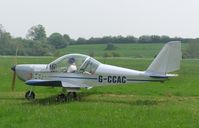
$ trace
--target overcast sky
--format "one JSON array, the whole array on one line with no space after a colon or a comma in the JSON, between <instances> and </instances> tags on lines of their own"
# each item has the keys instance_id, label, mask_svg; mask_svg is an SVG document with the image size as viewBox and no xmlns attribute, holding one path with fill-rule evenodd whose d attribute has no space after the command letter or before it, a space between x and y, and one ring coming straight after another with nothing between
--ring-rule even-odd
<instances>
[{"instance_id":1,"label":"overcast sky","mask_svg":"<svg viewBox=\"0 0 199 128\"><path fill-rule=\"evenodd\" d=\"M29 28L34 25L41 24L45 27L48 36L49 35L54 32L58 32L62 34L69 34L70 37L75 38L82 37L86 38L93 37L101 37L107 35L113 35L111 36L122 35L124 36L129 35L133 35L137 37L141 35L151 35L155 34L160 35L168 35L172 37L176 36L179 37L190 37L194 38L199 37L199 0L0 0L0 22L8 32L10 32L12 36L16 37L20 36L25 37Z\"/></svg>"}]
</instances>

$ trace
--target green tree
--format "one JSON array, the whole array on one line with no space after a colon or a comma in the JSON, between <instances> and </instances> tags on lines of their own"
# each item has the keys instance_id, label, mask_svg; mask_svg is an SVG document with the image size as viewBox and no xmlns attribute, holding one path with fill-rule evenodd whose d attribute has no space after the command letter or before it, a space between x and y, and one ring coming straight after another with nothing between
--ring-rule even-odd
<instances>
[{"instance_id":1,"label":"green tree","mask_svg":"<svg viewBox=\"0 0 199 128\"><path fill-rule=\"evenodd\" d=\"M13 50L12 47L13 49L12 38L10 34L11 33L6 32L3 27L4 26L0 25L0 54L3 55L9 55L13 54Z\"/></svg>"},{"instance_id":2,"label":"green tree","mask_svg":"<svg viewBox=\"0 0 199 128\"><path fill-rule=\"evenodd\" d=\"M150 42L155 43L160 43L161 42L160 38L161 40L161 37L157 35L152 35L151 38L152 41Z\"/></svg>"},{"instance_id":3,"label":"green tree","mask_svg":"<svg viewBox=\"0 0 199 128\"><path fill-rule=\"evenodd\" d=\"M88 42L85 38L79 37L76 42L76 44L86 44Z\"/></svg>"},{"instance_id":4,"label":"green tree","mask_svg":"<svg viewBox=\"0 0 199 128\"><path fill-rule=\"evenodd\" d=\"M71 37L70 39L69 35L65 34L63 36L64 41L68 43L66 44L71 44Z\"/></svg>"},{"instance_id":5,"label":"green tree","mask_svg":"<svg viewBox=\"0 0 199 128\"><path fill-rule=\"evenodd\" d=\"M4 31L3 27L0 23L0 39L2 35L2 34Z\"/></svg>"},{"instance_id":6,"label":"green tree","mask_svg":"<svg viewBox=\"0 0 199 128\"><path fill-rule=\"evenodd\" d=\"M57 49L63 48L67 46L67 42L60 33L54 33L50 35L48 39L48 43L55 47Z\"/></svg>"},{"instance_id":7,"label":"green tree","mask_svg":"<svg viewBox=\"0 0 199 128\"><path fill-rule=\"evenodd\" d=\"M38 24L40 25L33 26L28 30L27 37L29 39L43 41L46 39L46 33L45 29L42 25Z\"/></svg>"},{"instance_id":8,"label":"green tree","mask_svg":"<svg viewBox=\"0 0 199 128\"><path fill-rule=\"evenodd\" d=\"M70 42L70 40L71 40L69 35L65 34L63 36L64 40Z\"/></svg>"},{"instance_id":9,"label":"green tree","mask_svg":"<svg viewBox=\"0 0 199 128\"><path fill-rule=\"evenodd\" d=\"M152 39L151 36L145 35L141 36L139 38L139 43L152 43Z\"/></svg>"},{"instance_id":10,"label":"green tree","mask_svg":"<svg viewBox=\"0 0 199 128\"><path fill-rule=\"evenodd\" d=\"M165 35L164 35L159 38L161 38L161 42L164 43L171 41L170 37Z\"/></svg>"},{"instance_id":11,"label":"green tree","mask_svg":"<svg viewBox=\"0 0 199 128\"><path fill-rule=\"evenodd\" d=\"M0 43L4 45L10 41L11 39L11 37L10 33L6 32L3 27L4 26L0 25Z\"/></svg>"}]
</instances>

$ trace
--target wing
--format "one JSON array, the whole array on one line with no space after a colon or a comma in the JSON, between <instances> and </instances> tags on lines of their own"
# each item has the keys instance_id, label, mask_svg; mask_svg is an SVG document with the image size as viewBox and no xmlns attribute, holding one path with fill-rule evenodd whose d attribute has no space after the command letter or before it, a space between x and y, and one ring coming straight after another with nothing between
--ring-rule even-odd
<instances>
[{"instance_id":1,"label":"wing","mask_svg":"<svg viewBox=\"0 0 199 128\"><path fill-rule=\"evenodd\" d=\"M58 87L73 88L88 88L91 86L84 84L74 83L63 81L49 80L34 79L30 79L32 80L27 80L25 83L25 84L35 86L43 86Z\"/></svg>"},{"instance_id":2,"label":"wing","mask_svg":"<svg viewBox=\"0 0 199 128\"><path fill-rule=\"evenodd\" d=\"M45 86L58 87L62 87L62 85L61 81L57 81L47 80L33 79L29 80L28 79L25 83L25 84L35 86Z\"/></svg>"}]
</instances>

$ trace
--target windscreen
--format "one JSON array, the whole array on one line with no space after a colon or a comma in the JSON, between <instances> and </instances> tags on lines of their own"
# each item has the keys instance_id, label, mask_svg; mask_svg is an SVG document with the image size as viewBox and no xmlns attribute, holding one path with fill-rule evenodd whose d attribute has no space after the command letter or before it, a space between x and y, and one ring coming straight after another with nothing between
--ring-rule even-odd
<instances>
[{"instance_id":1,"label":"windscreen","mask_svg":"<svg viewBox=\"0 0 199 128\"><path fill-rule=\"evenodd\" d=\"M68 54L70 55L66 55L61 57L49 64L49 68L51 72L76 72L80 69L81 65L85 62L86 58L87 58L89 57L84 55L78 54Z\"/></svg>"},{"instance_id":2,"label":"windscreen","mask_svg":"<svg viewBox=\"0 0 199 128\"><path fill-rule=\"evenodd\" d=\"M100 64L101 63L96 60L92 58L89 58L86 60L85 61L81 67L80 70L81 73L94 74L96 70Z\"/></svg>"}]
</instances>

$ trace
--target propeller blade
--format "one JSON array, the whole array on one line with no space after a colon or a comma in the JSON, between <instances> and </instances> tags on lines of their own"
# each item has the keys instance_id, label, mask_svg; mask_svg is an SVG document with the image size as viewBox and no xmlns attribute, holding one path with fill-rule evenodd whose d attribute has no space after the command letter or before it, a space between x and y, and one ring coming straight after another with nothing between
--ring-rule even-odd
<instances>
[{"instance_id":1,"label":"propeller blade","mask_svg":"<svg viewBox=\"0 0 199 128\"><path fill-rule=\"evenodd\" d=\"M18 44L16 47L16 51L15 55L14 60L15 65L12 67L11 66L11 70L13 71L13 73L12 83L11 88L13 92L15 89L15 87L16 83L15 85L16 77L16 69L15 71L17 62L18 48Z\"/></svg>"},{"instance_id":2,"label":"propeller blade","mask_svg":"<svg viewBox=\"0 0 199 128\"><path fill-rule=\"evenodd\" d=\"M15 90L15 86L16 74L15 67L17 66L14 66L10 69L13 70L13 75L11 88L13 92Z\"/></svg>"}]
</instances>

